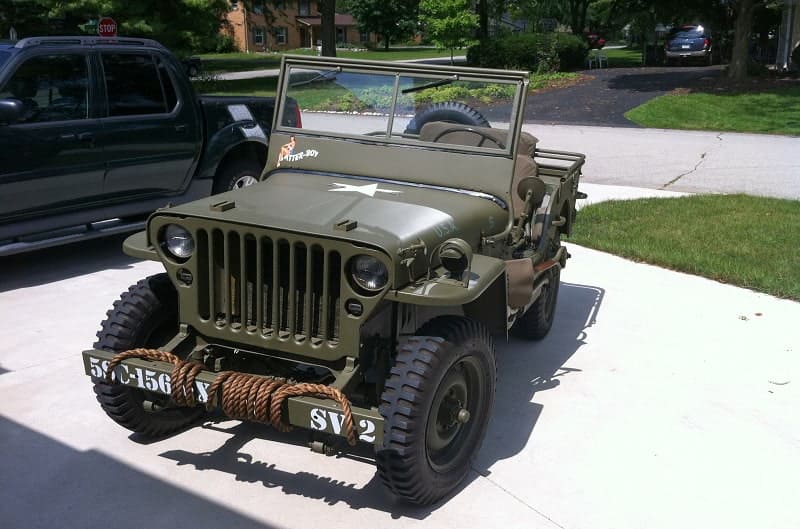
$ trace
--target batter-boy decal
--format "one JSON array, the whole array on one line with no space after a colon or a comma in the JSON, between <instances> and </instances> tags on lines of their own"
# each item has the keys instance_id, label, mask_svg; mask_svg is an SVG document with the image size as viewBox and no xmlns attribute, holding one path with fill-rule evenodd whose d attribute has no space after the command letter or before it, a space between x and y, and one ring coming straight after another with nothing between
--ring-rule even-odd
<instances>
[{"instance_id":1,"label":"batter-boy decal","mask_svg":"<svg viewBox=\"0 0 800 529\"><path fill-rule=\"evenodd\" d=\"M281 146L276 166L280 167L282 162L293 162L302 160L306 158L316 158L319 154L318 150L308 149L295 153L295 148L297 143L295 137L291 136L289 142Z\"/></svg>"}]
</instances>

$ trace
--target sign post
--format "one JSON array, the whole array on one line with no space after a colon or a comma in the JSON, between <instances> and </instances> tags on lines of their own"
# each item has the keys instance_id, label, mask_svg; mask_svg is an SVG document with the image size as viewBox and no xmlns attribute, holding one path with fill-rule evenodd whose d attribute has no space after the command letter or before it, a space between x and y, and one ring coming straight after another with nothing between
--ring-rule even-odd
<instances>
[{"instance_id":1,"label":"sign post","mask_svg":"<svg viewBox=\"0 0 800 529\"><path fill-rule=\"evenodd\" d=\"M98 22L97 31L99 36L104 37L113 37L117 36L117 24L112 18L108 17L101 17Z\"/></svg>"}]
</instances>

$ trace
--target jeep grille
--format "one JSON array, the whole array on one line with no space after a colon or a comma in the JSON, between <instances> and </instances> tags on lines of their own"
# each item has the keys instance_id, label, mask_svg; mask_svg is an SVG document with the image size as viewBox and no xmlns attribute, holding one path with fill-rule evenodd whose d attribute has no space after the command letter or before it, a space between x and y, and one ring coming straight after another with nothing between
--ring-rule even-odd
<instances>
[{"instance_id":1,"label":"jeep grille","mask_svg":"<svg viewBox=\"0 0 800 529\"><path fill-rule=\"evenodd\" d=\"M218 229L209 230L199 229L196 234L199 292L208 294L198 297L198 314L205 325L214 326L216 330L260 336L265 341L277 340L304 343L308 340L314 345L337 346L340 335L340 282L342 275L342 259L339 252L328 250L301 236L285 233L272 233L266 236Z\"/></svg>"}]
</instances>

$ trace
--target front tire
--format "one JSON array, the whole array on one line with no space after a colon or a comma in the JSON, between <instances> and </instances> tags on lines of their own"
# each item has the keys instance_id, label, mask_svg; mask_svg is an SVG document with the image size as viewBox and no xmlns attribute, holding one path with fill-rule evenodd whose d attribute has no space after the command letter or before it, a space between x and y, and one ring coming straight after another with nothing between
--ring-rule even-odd
<instances>
[{"instance_id":1,"label":"front tire","mask_svg":"<svg viewBox=\"0 0 800 529\"><path fill-rule=\"evenodd\" d=\"M376 457L379 476L393 493L410 502L422 505L431 504L452 492L466 477L484 438L493 405L496 385L496 360L491 338L487 330L477 322L458 316L442 316L429 321L399 350L382 394L380 411L384 419L384 445Z\"/></svg>"},{"instance_id":2,"label":"front tire","mask_svg":"<svg viewBox=\"0 0 800 529\"><path fill-rule=\"evenodd\" d=\"M178 328L177 294L166 274L158 274L142 280L125 291L107 313L107 317L102 323L94 348L118 353L138 347L155 348L161 346L174 335ZM177 432L200 418L203 414L203 409L199 407L192 408L170 407L168 396L153 393L119 384L108 384L101 379L93 378L96 397L102 408L111 419L125 428L148 437L160 437Z\"/></svg>"}]
</instances>

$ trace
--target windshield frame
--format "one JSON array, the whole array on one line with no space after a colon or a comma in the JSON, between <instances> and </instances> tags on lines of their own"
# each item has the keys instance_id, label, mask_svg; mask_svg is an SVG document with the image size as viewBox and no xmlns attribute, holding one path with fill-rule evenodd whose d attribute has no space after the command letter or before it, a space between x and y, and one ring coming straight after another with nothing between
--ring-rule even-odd
<instances>
[{"instance_id":1,"label":"windshield frame","mask_svg":"<svg viewBox=\"0 0 800 529\"><path fill-rule=\"evenodd\" d=\"M281 71L277 92L277 105L272 130L293 135L314 136L355 141L366 144L392 145L512 158L516 153L529 77L527 72L404 63L287 55L282 58ZM514 94L510 103L508 144L503 148L472 147L443 143L426 143L414 138L403 137L392 129L398 106L398 99L401 94L400 79L415 76L436 80L444 84L455 81L493 83L514 86ZM290 110L286 102L290 87L297 84L290 83L288 74L292 68L307 68L317 70L328 69L332 70L341 69L342 73L383 75L394 80L391 109L387 116L386 134L373 136L293 127L282 125L285 112Z\"/></svg>"}]
</instances>

